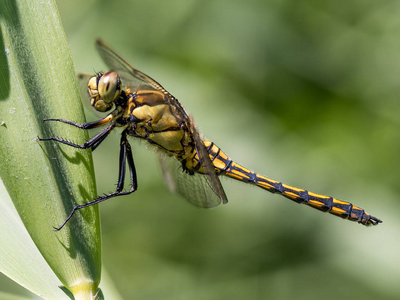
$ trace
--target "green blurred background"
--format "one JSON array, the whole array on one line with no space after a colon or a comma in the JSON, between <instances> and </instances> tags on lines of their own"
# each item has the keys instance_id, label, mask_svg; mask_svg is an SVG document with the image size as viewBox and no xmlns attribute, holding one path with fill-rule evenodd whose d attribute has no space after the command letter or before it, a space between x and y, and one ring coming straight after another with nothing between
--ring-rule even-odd
<instances>
[{"instance_id":1,"label":"green blurred background","mask_svg":"<svg viewBox=\"0 0 400 300\"><path fill-rule=\"evenodd\" d=\"M400 210L400 119L400 1L315 1L251 0L215 1L183 0L160 1L84 1L57 1L77 72L107 71L94 49L94 39L101 37L133 65L156 79L175 95L194 117L203 134L239 163L269 177L292 185L352 202L385 221L377 227L369 228L325 214L256 188L228 180L222 180L230 203L211 210L198 209L168 191L163 182L156 155L143 143L132 141L140 189L132 195L108 201L100 206L103 237L103 260L105 268L123 299L400 299L400 220L398 215ZM119 133L117 129L94 153L94 157L99 194L114 190L117 179ZM11 283L2 275L0 282L2 287ZM96 116L88 114L88 119L93 120Z\"/></svg>"}]
</instances>

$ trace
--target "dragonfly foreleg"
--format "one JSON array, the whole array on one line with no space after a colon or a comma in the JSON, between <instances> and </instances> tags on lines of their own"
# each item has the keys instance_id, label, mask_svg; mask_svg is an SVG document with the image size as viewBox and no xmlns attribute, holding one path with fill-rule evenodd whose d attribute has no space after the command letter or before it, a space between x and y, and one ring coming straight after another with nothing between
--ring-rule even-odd
<instances>
[{"instance_id":1,"label":"dragonfly foreleg","mask_svg":"<svg viewBox=\"0 0 400 300\"><path fill-rule=\"evenodd\" d=\"M75 206L72 210L70 214L65 220L58 228L54 227L54 231L58 231L64 227L64 226L71 218L76 211L82 208L88 207L117 196L126 195L132 193L137 190L137 177L131 147L127 139L126 131L123 131L121 138L120 149L119 170L119 174L116 192L102 196L90 202L81 205ZM122 191L124 186L126 166L126 161L130 170L131 184L130 190L126 191Z\"/></svg>"},{"instance_id":2,"label":"dragonfly foreleg","mask_svg":"<svg viewBox=\"0 0 400 300\"><path fill-rule=\"evenodd\" d=\"M84 123L85 124L80 124L75 122L63 119L46 118L42 120L44 121L42 122L53 121L59 122L71 125L78 128L85 129L91 129L95 128L100 127L108 123L113 120L115 115L114 112L108 115L104 118L96 121Z\"/></svg>"}]
</instances>

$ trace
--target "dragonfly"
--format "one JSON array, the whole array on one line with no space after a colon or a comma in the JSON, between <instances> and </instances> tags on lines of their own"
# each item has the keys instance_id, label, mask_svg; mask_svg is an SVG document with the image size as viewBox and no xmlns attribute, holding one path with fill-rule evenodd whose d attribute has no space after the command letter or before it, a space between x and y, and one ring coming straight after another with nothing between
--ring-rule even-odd
<instances>
[{"instance_id":1,"label":"dragonfly","mask_svg":"<svg viewBox=\"0 0 400 300\"><path fill-rule=\"evenodd\" d=\"M137 176L131 147L127 136L145 140L161 154L160 162L165 180L170 190L179 194L197 207L210 208L229 202L219 178L223 176L259 187L269 192L279 194L297 203L302 203L321 211L368 226L383 222L352 203L291 186L256 173L235 162L214 143L203 138L199 132L193 120L177 99L155 80L132 66L101 40L96 40L96 47L99 54L111 71L104 73L98 73L89 78L79 74L80 80L86 80L91 106L100 113L109 113L103 118L96 121L79 124L68 120L48 118L43 120L65 123L86 130L106 126L99 133L81 145L57 137L37 138L41 141L53 141L77 148L95 150L115 128L121 128L118 181L115 192L101 196L87 203L75 206L62 224L53 229L57 231L63 228L77 210L99 203L114 197L131 194L137 190ZM130 178L130 190L124 190L126 166L128 166Z\"/></svg>"}]
</instances>

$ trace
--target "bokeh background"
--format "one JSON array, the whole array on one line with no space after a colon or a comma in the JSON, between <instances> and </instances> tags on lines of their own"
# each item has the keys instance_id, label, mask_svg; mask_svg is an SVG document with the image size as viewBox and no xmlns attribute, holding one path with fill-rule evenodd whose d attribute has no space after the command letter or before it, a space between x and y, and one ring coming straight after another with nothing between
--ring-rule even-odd
<instances>
[{"instance_id":1,"label":"bokeh background","mask_svg":"<svg viewBox=\"0 0 400 300\"><path fill-rule=\"evenodd\" d=\"M103 259L105 270L123 299L400 299L400 259L400 170L400 2L387 0L315 1L254 0L86 1L57 1L77 72L107 71L94 49L94 39L101 37L133 65L156 79L174 95L194 117L203 134L239 163L269 177L292 185L352 202L385 221L380 226L369 228L325 214L257 188L223 179L230 204L207 210L197 208L166 190L156 156L144 143L132 141L140 189L132 195L107 201L100 206L103 237ZM117 178L119 132L115 131L94 153L95 166L99 194L114 190ZM0 284L8 289L16 288L1 274ZM88 113L89 121L97 117Z\"/></svg>"}]
</instances>

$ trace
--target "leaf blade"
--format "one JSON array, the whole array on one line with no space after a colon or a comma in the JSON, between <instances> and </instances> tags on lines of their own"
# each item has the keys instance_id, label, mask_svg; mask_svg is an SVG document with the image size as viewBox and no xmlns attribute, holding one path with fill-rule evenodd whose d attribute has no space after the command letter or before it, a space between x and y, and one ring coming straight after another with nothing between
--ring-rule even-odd
<instances>
[{"instance_id":1,"label":"leaf blade","mask_svg":"<svg viewBox=\"0 0 400 300\"><path fill-rule=\"evenodd\" d=\"M2 76L0 80L0 121L5 123L0 128L0 155L2 162L0 166L0 175L11 198L32 239L47 262L64 285L75 295L94 295L97 291L101 270L100 228L97 207L92 207L76 215L65 230L55 233L51 229L63 221L74 205L86 202L96 197L93 166L90 151L78 151L50 143L41 144L36 141L36 136L64 135L82 141L88 138L87 132L66 126L62 127L58 124L43 124L42 119L49 117L60 117L73 119L82 123L84 119L81 102L75 80L75 74L68 46L54 1L35 1L17 0L0 3L1 25L3 45L0 57Z\"/></svg>"}]
</instances>

